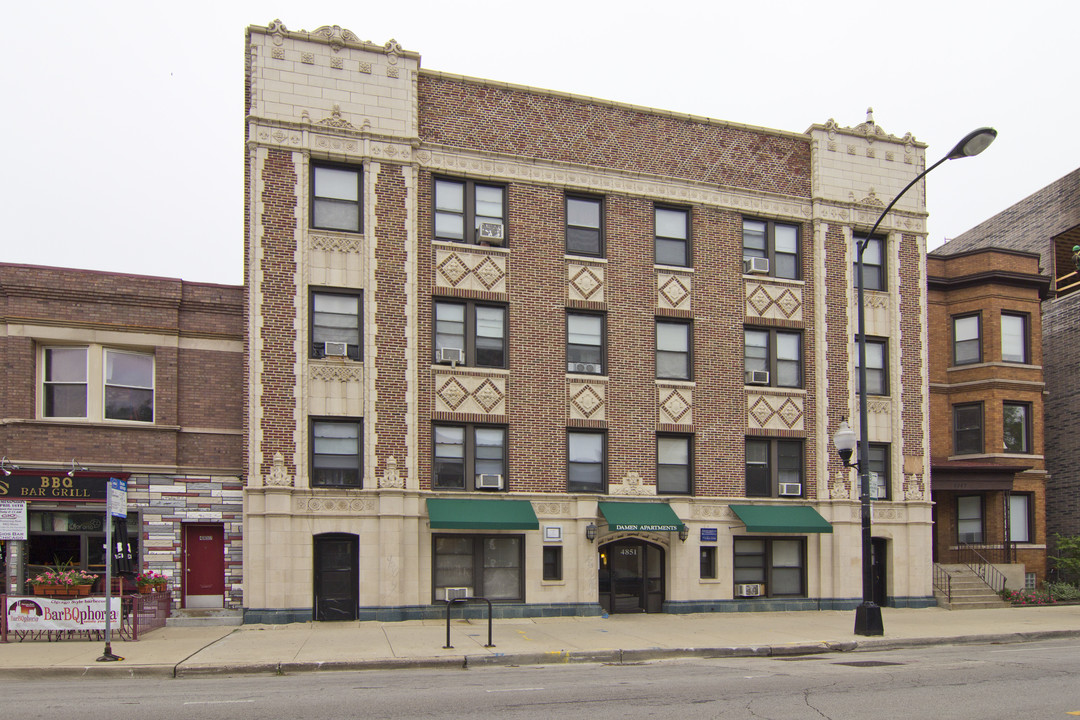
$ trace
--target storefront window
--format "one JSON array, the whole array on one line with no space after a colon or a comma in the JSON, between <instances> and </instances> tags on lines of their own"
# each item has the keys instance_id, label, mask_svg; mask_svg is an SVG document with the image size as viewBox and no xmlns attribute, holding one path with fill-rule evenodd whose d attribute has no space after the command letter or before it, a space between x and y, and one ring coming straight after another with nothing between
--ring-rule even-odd
<instances>
[{"instance_id":1,"label":"storefront window","mask_svg":"<svg viewBox=\"0 0 1080 720\"><path fill-rule=\"evenodd\" d=\"M88 512L30 512L28 518L29 539L27 545L28 574L35 574L46 567L69 566L93 572L105 573L105 520L104 511L100 513ZM139 557L139 517L133 513L127 517L127 534L133 559Z\"/></svg>"}]
</instances>

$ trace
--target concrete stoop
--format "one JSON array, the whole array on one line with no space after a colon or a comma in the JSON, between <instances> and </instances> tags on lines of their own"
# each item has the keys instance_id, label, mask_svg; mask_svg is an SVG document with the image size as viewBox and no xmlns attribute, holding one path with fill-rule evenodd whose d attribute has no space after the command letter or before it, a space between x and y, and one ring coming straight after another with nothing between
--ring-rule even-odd
<instances>
[{"instance_id":1,"label":"concrete stoop","mask_svg":"<svg viewBox=\"0 0 1080 720\"><path fill-rule=\"evenodd\" d=\"M997 608L1008 607L1011 604L1001 599L999 595L968 567L949 566L945 568L951 579L951 601L947 599L943 593L936 588L934 592L939 607L952 610Z\"/></svg>"},{"instance_id":2,"label":"concrete stoop","mask_svg":"<svg viewBox=\"0 0 1080 720\"><path fill-rule=\"evenodd\" d=\"M194 627L217 626L239 626L243 624L243 615L242 610L236 609L183 609L174 611L172 615L166 620L166 627Z\"/></svg>"}]
</instances>

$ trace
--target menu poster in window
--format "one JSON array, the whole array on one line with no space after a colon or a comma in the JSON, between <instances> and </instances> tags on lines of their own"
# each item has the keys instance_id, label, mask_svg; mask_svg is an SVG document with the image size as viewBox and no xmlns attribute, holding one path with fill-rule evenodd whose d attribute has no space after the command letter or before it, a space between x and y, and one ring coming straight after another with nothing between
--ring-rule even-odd
<instances>
[{"instance_id":1,"label":"menu poster in window","mask_svg":"<svg viewBox=\"0 0 1080 720\"><path fill-rule=\"evenodd\" d=\"M27 520L26 503L21 501L8 501L0 500L0 540L27 540Z\"/></svg>"}]
</instances>

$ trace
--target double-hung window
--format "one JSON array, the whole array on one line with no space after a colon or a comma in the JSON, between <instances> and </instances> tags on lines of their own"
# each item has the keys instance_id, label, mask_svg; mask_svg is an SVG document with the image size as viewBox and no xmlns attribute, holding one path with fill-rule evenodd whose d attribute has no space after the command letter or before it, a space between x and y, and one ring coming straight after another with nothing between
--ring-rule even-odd
<instances>
[{"instance_id":1,"label":"double-hung window","mask_svg":"<svg viewBox=\"0 0 1080 720\"><path fill-rule=\"evenodd\" d=\"M1003 449L1005 453L1025 454L1031 452L1030 442L1031 430L1030 424L1031 406L1026 403L1020 403L1004 402L1003 407Z\"/></svg>"},{"instance_id":2,"label":"double-hung window","mask_svg":"<svg viewBox=\"0 0 1080 720\"><path fill-rule=\"evenodd\" d=\"M867 364L866 372L867 384L867 393L871 395L888 395L888 348L886 340L877 338L867 338L865 343ZM859 392L859 341L856 337L853 351L856 371L855 380L856 392Z\"/></svg>"},{"instance_id":3,"label":"double-hung window","mask_svg":"<svg viewBox=\"0 0 1080 720\"><path fill-rule=\"evenodd\" d=\"M567 195L566 202L565 250L569 254L602 257L604 253L602 216L603 218L603 203L601 199Z\"/></svg>"},{"instance_id":4,"label":"double-hung window","mask_svg":"<svg viewBox=\"0 0 1080 720\"><path fill-rule=\"evenodd\" d=\"M765 385L777 387L802 387L802 340L801 333L759 328L745 328L744 333L744 362L745 380L746 384Z\"/></svg>"},{"instance_id":5,"label":"double-hung window","mask_svg":"<svg viewBox=\"0 0 1080 720\"><path fill-rule=\"evenodd\" d=\"M868 290L883 291L887 289L885 271L886 273L884 249L885 243L883 238L871 237L865 241L866 245L863 251L863 289ZM858 263L856 258L853 268L853 282L857 288ZM861 242L863 238L856 238L856 242Z\"/></svg>"},{"instance_id":6,"label":"double-hung window","mask_svg":"<svg viewBox=\"0 0 1080 720\"><path fill-rule=\"evenodd\" d=\"M346 487L359 488L362 484L362 451L361 447L362 425L361 421L356 419L311 419L311 486L316 487Z\"/></svg>"},{"instance_id":7,"label":"double-hung window","mask_svg":"<svg viewBox=\"0 0 1080 720\"><path fill-rule=\"evenodd\" d=\"M362 173L360 169L340 166L313 165L311 228L319 229L340 230L350 232L361 232Z\"/></svg>"},{"instance_id":8,"label":"double-hung window","mask_svg":"<svg viewBox=\"0 0 1080 720\"><path fill-rule=\"evenodd\" d=\"M961 365L982 362L980 315L976 314L953 317L953 365Z\"/></svg>"},{"instance_id":9,"label":"double-hung window","mask_svg":"<svg viewBox=\"0 0 1080 720\"><path fill-rule=\"evenodd\" d=\"M432 485L433 489L475 490L480 476L499 476L503 490L507 487L507 433L505 427L495 426L438 424L433 427L433 442Z\"/></svg>"},{"instance_id":10,"label":"double-hung window","mask_svg":"<svg viewBox=\"0 0 1080 720\"><path fill-rule=\"evenodd\" d=\"M53 418L87 418L88 358L88 349L84 347L55 347L44 349L43 416Z\"/></svg>"},{"instance_id":11,"label":"double-hung window","mask_svg":"<svg viewBox=\"0 0 1080 720\"><path fill-rule=\"evenodd\" d=\"M1028 543L1033 542L1033 495L1029 493L1014 493L1009 496L1009 540L1013 542Z\"/></svg>"},{"instance_id":12,"label":"double-hung window","mask_svg":"<svg viewBox=\"0 0 1080 720\"><path fill-rule=\"evenodd\" d=\"M569 312L567 316L567 339L566 350L567 372L601 375L605 373L605 320L603 315Z\"/></svg>"},{"instance_id":13,"label":"double-hung window","mask_svg":"<svg viewBox=\"0 0 1080 720\"><path fill-rule=\"evenodd\" d=\"M980 454L984 452L982 403L968 403L953 405L953 419L954 453L958 455L969 454Z\"/></svg>"},{"instance_id":14,"label":"double-hung window","mask_svg":"<svg viewBox=\"0 0 1080 720\"><path fill-rule=\"evenodd\" d=\"M154 418L154 365L153 356L145 354L109 349L104 350L105 375L104 380L104 415L106 420L124 420L152 423Z\"/></svg>"},{"instance_id":15,"label":"double-hung window","mask_svg":"<svg viewBox=\"0 0 1080 720\"><path fill-rule=\"evenodd\" d=\"M691 343L692 334L689 322L656 319L656 378L666 379L690 380L692 364Z\"/></svg>"},{"instance_id":16,"label":"double-hung window","mask_svg":"<svg viewBox=\"0 0 1080 720\"><path fill-rule=\"evenodd\" d=\"M768 438L747 438L745 442L745 480L747 497L766 497L789 496L799 497L803 495L803 442L796 440L783 440Z\"/></svg>"},{"instance_id":17,"label":"double-hung window","mask_svg":"<svg viewBox=\"0 0 1080 720\"><path fill-rule=\"evenodd\" d=\"M657 492L663 494L688 494L692 493L693 437L688 435L657 435Z\"/></svg>"},{"instance_id":18,"label":"double-hung window","mask_svg":"<svg viewBox=\"0 0 1080 720\"><path fill-rule=\"evenodd\" d=\"M506 190L503 186L486 184L470 181L437 178L434 182L434 235L436 239L474 244L503 245L506 240Z\"/></svg>"},{"instance_id":19,"label":"double-hung window","mask_svg":"<svg viewBox=\"0 0 1080 720\"><path fill-rule=\"evenodd\" d=\"M890 446L886 444L879 444L871 443L868 449L869 457L869 465L870 495L872 499L883 500L890 500Z\"/></svg>"},{"instance_id":20,"label":"double-hung window","mask_svg":"<svg viewBox=\"0 0 1080 720\"><path fill-rule=\"evenodd\" d=\"M335 292L312 289L311 294L311 337L310 358L345 357L357 361L361 359L362 344L360 331L361 325L362 298L359 293L339 291Z\"/></svg>"},{"instance_id":21,"label":"double-hung window","mask_svg":"<svg viewBox=\"0 0 1080 720\"><path fill-rule=\"evenodd\" d=\"M440 301L434 303L435 347L435 362L455 362L470 366L503 368L507 367L507 327L505 306L481 304L470 301Z\"/></svg>"},{"instance_id":22,"label":"double-hung window","mask_svg":"<svg viewBox=\"0 0 1080 720\"><path fill-rule=\"evenodd\" d=\"M1008 313L1002 312L1001 317L1001 358L1003 362L1016 363L1029 363L1028 316L1024 314Z\"/></svg>"},{"instance_id":23,"label":"double-hung window","mask_svg":"<svg viewBox=\"0 0 1080 720\"><path fill-rule=\"evenodd\" d=\"M433 602L440 603L445 599L445 590L449 587L457 588L464 587L471 596L482 597L495 601L520 601L524 599L524 537L519 535L465 535L435 534L432 540Z\"/></svg>"},{"instance_id":24,"label":"double-hung window","mask_svg":"<svg viewBox=\"0 0 1080 720\"><path fill-rule=\"evenodd\" d=\"M606 488L606 437L603 432L567 430L567 492L604 492Z\"/></svg>"},{"instance_id":25,"label":"double-hung window","mask_svg":"<svg viewBox=\"0 0 1080 720\"><path fill-rule=\"evenodd\" d=\"M42 352L41 416L46 418L67 419L83 418L92 421L123 421L154 423L155 370L154 355L147 353L107 348L98 345L45 347Z\"/></svg>"},{"instance_id":26,"label":"double-hung window","mask_svg":"<svg viewBox=\"0 0 1080 720\"><path fill-rule=\"evenodd\" d=\"M767 539L736 537L733 544L733 580L736 585L751 584L763 585L758 597L797 597L806 595L806 565L805 540L780 538Z\"/></svg>"},{"instance_id":27,"label":"double-hung window","mask_svg":"<svg viewBox=\"0 0 1080 720\"><path fill-rule=\"evenodd\" d=\"M655 207L654 212L655 238L655 260L657 264L688 267L691 265L690 234L690 211L686 209Z\"/></svg>"},{"instance_id":28,"label":"double-hung window","mask_svg":"<svg viewBox=\"0 0 1080 720\"><path fill-rule=\"evenodd\" d=\"M798 226L770 221L750 219L744 219L742 228L743 244L744 271L764 274L779 278L796 279L800 277L800 258Z\"/></svg>"},{"instance_id":29,"label":"double-hung window","mask_svg":"<svg viewBox=\"0 0 1080 720\"><path fill-rule=\"evenodd\" d=\"M979 495L958 496L956 500L958 541L964 543L980 543L984 541L983 515L983 497Z\"/></svg>"}]
</instances>

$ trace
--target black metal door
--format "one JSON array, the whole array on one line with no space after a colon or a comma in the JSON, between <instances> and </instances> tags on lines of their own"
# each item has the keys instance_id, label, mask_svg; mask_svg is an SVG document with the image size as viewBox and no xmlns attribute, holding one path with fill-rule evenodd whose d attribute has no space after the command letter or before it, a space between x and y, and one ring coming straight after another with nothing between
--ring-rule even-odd
<instances>
[{"instance_id":1,"label":"black metal door","mask_svg":"<svg viewBox=\"0 0 1080 720\"><path fill-rule=\"evenodd\" d=\"M358 539L356 535L340 534L328 534L314 537L314 619L318 621L356 620L358 605Z\"/></svg>"},{"instance_id":2,"label":"black metal door","mask_svg":"<svg viewBox=\"0 0 1080 720\"><path fill-rule=\"evenodd\" d=\"M882 608L887 605L887 555L888 541L883 538L872 538L871 545L871 569L874 585L873 602Z\"/></svg>"}]
</instances>

